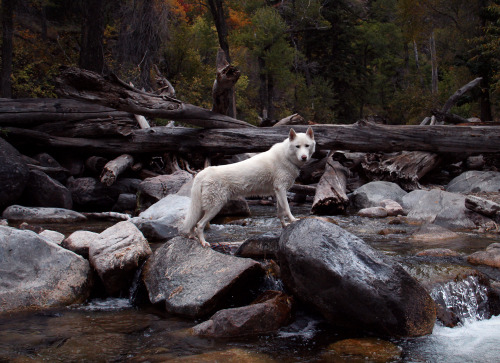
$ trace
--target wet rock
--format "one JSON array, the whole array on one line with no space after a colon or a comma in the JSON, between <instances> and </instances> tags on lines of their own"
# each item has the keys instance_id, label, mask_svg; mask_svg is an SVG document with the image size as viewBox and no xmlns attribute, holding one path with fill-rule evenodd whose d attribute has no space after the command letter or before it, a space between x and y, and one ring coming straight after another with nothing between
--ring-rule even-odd
<instances>
[{"instance_id":1,"label":"wet rock","mask_svg":"<svg viewBox=\"0 0 500 363\"><path fill-rule=\"evenodd\" d=\"M231 200L221 209L221 210L218 214L218 216L249 216L251 215L250 210L248 204L246 200L242 198Z\"/></svg>"},{"instance_id":2,"label":"wet rock","mask_svg":"<svg viewBox=\"0 0 500 363\"><path fill-rule=\"evenodd\" d=\"M17 201L21 196L28 181L29 171L28 167L23 160L21 154L12 146L2 138L0 136L0 212L9 205Z\"/></svg>"},{"instance_id":3,"label":"wet rock","mask_svg":"<svg viewBox=\"0 0 500 363\"><path fill-rule=\"evenodd\" d=\"M291 321L292 302L292 298L282 292L276 291L269 291L252 304L245 306L236 308L221 310L216 313L208 320L192 328L193 335L216 338L226 338L259 335L274 332Z\"/></svg>"},{"instance_id":4,"label":"wet rock","mask_svg":"<svg viewBox=\"0 0 500 363\"><path fill-rule=\"evenodd\" d=\"M63 223L83 221L87 219L85 216L77 212L71 210L60 208L30 207L26 207L17 205L12 205L4 210L2 217L10 221L15 222L25 221L31 223Z\"/></svg>"},{"instance_id":5,"label":"wet rock","mask_svg":"<svg viewBox=\"0 0 500 363\"><path fill-rule=\"evenodd\" d=\"M61 246L87 259L89 258L89 249L91 244L98 238L99 238L99 234L94 232L88 231L75 231L70 235L62 241Z\"/></svg>"},{"instance_id":6,"label":"wet rock","mask_svg":"<svg viewBox=\"0 0 500 363\"><path fill-rule=\"evenodd\" d=\"M228 306L234 300L247 299L252 286L256 286L263 274L263 270L259 263L250 259L241 258L222 254L204 247L197 241L180 237L176 237L169 241L155 251L154 255L149 258L144 268L143 277L151 303L164 305L167 312L193 317L201 317Z\"/></svg>"},{"instance_id":7,"label":"wet rock","mask_svg":"<svg viewBox=\"0 0 500 363\"><path fill-rule=\"evenodd\" d=\"M253 236L244 241L236 251L234 255L238 256L252 258L260 258L264 259L275 258L277 251L278 247L279 239L281 235L281 231L273 231Z\"/></svg>"},{"instance_id":8,"label":"wet rock","mask_svg":"<svg viewBox=\"0 0 500 363\"><path fill-rule=\"evenodd\" d=\"M155 203L137 217L131 219L130 222L134 223L141 231L147 239L151 241L158 240L166 240L179 235L179 228L181 227L190 205L190 198L188 197L176 195L169 195L156 203Z\"/></svg>"},{"instance_id":9,"label":"wet rock","mask_svg":"<svg viewBox=\"0 0 500 363\"><path fill-rule=\"evenodd\" d=\"M451 229L473 229L490 221L490 219L470 210L465 207L465 196L460 194L443 191L435 189L424 193L418 202L409 212L407 216L408 220L412 220L422 222L429 222Z\"/></svg>"},{"instance_id":10,"label":"wet rock","mask_svg":"<svg viewBox=\"0 0 500 363\"><path fill-rule=\"evenodd\" d=\"M379 218L383 218L388 216L387 210L383 207L370 207L368 208L364 208L358 211L357 215L362 216L360 217Z\"/></svg>"},{"instance_id":11,"label":"wet rock","mask_svg":"<svg viewBox=\"0 0 500 363\"><path fill-rule=\"evenodd\" d=\"M419 202L428 191L422 190L415 190L403 196L403 197L401 201L401 205L403 208L404 214L408 214Z\"/></svg>"},{"instance_id":12,"label":"wet rock","mask_svg":"<svg viewBox=\"0 0 500 363\"><path fill-rule=\"evenodd\" d=\"M416 254L416 256L422 256L441 257L459 257L462 255L458 252L450 249L444 248L434 248L432 249L428 249L421 251Z\"/></svg>"},{"instance_id":13,"label":"wet rock","mask_svg":"<svg viewBox=\"0 0 500 363\"><path fill-rule=\"evenodd\" d=\"M23 193L22 198L24 204L28 206L45 207L54 207L59 208L72 209L73 205L72 196L70 191L66 187L56 180L51 178L45 173L38 170L31 170L29 174L28 182Z\"/></svg>"},{"instance_id":14,"label":"wet rock","mask_svg":"<svg viewBox=\"0 0 500 363\"><path fill-rule=\"evenodd\" d=\"M140 196L139 201L141 208L146 208L160 200L168 195L177 193L183 185L193 179L193 175L185 171L181 170L168 175L161 175L143 180L139 185L138 190Z\"/></svg>"},{"instance_id":15,"label":"wet rock","mask_svg":"<svg viewBox=\"0 0 500 363\"><path fill-rule=\"evenodd\" d=\"M278 255L284 284L298 298L314 307L332 324L389 336L417 336L431 334L436 315L434 302L421 284L409 275L402 267L387 256L375 250L356 236L333 224L310 218L301 220L286 227L280 239Z\"/></svg>"},{"instance_id":16,"label":"wet rock","mask_svg":"<svg viewBox=\"0 0 500 363\"><path fill-rule=\"evenodd\" d=\"M65 238L64 234L61 233L56 231L50 230L44 230L38 234L49 241L60 245Z\"/></svg>"},{"instance_id":17,"label":"wet rock","mask_svg":"<svg viewBox=\"0 0 500 363\"><path fill-rule=\"evenodd\" d=\"M321 356L326 361L339 362L355 360L366 361L377 363L383 363L397 361L401 358L402 349L393 343L375 338L359 338L357 339L347 339L339 341L329 345L326 352Z\"/></svg>"},{"instance_id":18,"label":"wet rock","mask_svg":"<svg viewBox=\"0 0 500 363\"><path fill-rule=\"evenodd\" d=\"M69 178L67 184L72 196L76 210L90 210L94 212L99 211L110 211L117 201L120 194L127 193L134 194L137 192L137 188L141 181L140 179L123 178L119 178L110 188L95 178L87 177L81 178Z\"/></svg>"},{"instance_id":19,"label":"wet rock","mask_svg":"<svg viewBox=\"0 0 500 363\"><path fill-rule=\"evenodd\" d=\"M446 191L450 192L459 193L495 192L500 192L500 172L492 171L479 171L473 170L463 173L450 181L446 187Z\"/></svg>"},{"instance_id":20,"label":"wet rock","mask_svg":"<svg viewBox=\"0 0 500 363\"><path fill-rule=\"evenodd\" d=\"M395 201L400 204L402 199L407 193L400 187L394 183L383 181L375 181L366 184L357 189L352 193L351 200L354 206L359 209L380 206L381 200L390 199Z\"/></svg>"},{"instance_id":21,"label":"wet rock","mask_svg":"<svg viewBox=\"0 0 500 363\"><path fill-rule=\"evenodd\" d=\"M485 265L497 268L500 268L500 243L492 243L483 251L478 251L472 254L467 257L467 261L472 264L477 265Z\"/></svg>"},{"instance_id":22,"label":"wet rock","mask_svg":"<svg viewBox=\"0 0 500 363\"><path fill-rule=\"evenodd\" d=\"M403 207L397 202L393 200L389 199L385 199L380 202L380 206L386 209L388 217L389 216L396 216L405 214L403 210Z\"/></svg>"},{"instance_id":23,"label":"wet rock","mask_svg":"<svg viewBox=\"0 0 500 363\"><path fill-rule=\"evenodd\" d=\"M118 223L99 234L99 237L89 246L89 258L91 265L97 272L102 281L105 288L109 295L116 296L130 287L132 280L137 269L152 252L147 241L139 230L131 223L127 221L123 221Z\"/></svg>"},{"instance_id":24,"label":"wet rock","mask_svg":"<svg viewBox=\"0 0 500 363\"><path fill-rule=\"evenodd\" d=\"M427 223L416 230L410 237L412 240L427 241L434 242L432 241L458 238L459 236L458 234L445 228L435 224Z\"/></svg>"},{"instance_id":25,"label":"wet rock","mask_svg":"<svg viewBox=\"0 0 500 363\"><path fill-rule=\"evenodd\" d=\"M127 193L123 193L121 194L120 194L115 204L113 205L112 210L114 212L131 212L135 211L137 200L136 194Z\"/></svg>"},{"instance_id":26,"label":"wet rock","mask_svg":"<svg viewBox=\"0 0 500 363\"><path fill-rule=\"evenodd\" d=\"M61 166L52 156L46 153L41 153L34 156L33 157L34 160L37 161L42 170L41 171L45 172L51 178L56 180L62 184L65 184L69 175L69 171Z\"/></svg>"},{"instance_id":27,"label":"wet rock","mask_svg":"<svg viewBox=\"0 0 500 363\"><path fill-rule=\"evenodd\" d=\"M228 363L267 363L280 362L264 354L240 348L233 348L235 347L225 350L211 351L209 352L193 355L178 357L180 356L171 356L165 357L165 361L176 363L184 362L193 363L221 362Z\"/></svg>"},{"instance_id":28,"label":"wet rock","mask_svg":"<svg viewBox=\"0 0 500 363\"><path fill-rule=\"evenodd\" d=\"M22 231L10 227L0 226L0 265L2 269L0 283L0 311L8 311L43 308L68 305L85 301L90 294L91 282L91 271L88 261L77 255L53 243L47 241L32 231Z\"/></svg>"}]
</instances>

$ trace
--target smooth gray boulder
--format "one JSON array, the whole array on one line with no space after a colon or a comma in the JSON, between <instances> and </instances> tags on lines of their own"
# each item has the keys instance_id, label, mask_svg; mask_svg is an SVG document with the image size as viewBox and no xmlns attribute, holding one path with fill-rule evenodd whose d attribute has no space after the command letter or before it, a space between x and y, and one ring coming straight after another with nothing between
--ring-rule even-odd
<instances>
[{"instance_id":1,"label":"smooth gray boulder","mask_svg":"<svg viewBox=\"0 0 500 363\"><path fill-rule=\"evenodd\" d=\"M280 239L278 256L283 281L286 287L299 299L314 307L332 324L386 336L400 337L405 336L419 336L431 333L436 319L436 312L434 302L422 285L413 278L397 263L387 256L371 247L363 241L337 225L313 218L299 220L286 227Z\"/></svg>"},{"instance_id":2,"label":"smooth gray boulder","mask_svg":"<svg viewBox=\"0 0 500 363\"><path fill-rule=\"evenodd\" d=\"M118 296L125 291L127 292L132 283L136 271L152 252L148 242L134 224L127 221L123 221L118 223L102 232L90 245L89 250L89 258L91 265L97 272L102 281L107 293L112 296Z\"/></svg>"},{"instance_id":3,"label":"smooth gray boulder","mask_svg":"<svg viewBox=\"0 0 500 363\"><path fill-rule=\"evenodd\" d=\"M89 259L89 249L91 244L99 237L99 233L89 231L85 231L76 231L74 232L62 241L61 246L85 258Z\"/></svg>"},{"instance_id":4,"label":"smooth gray boulder","mask_svg":"<svg viewBox=\"0 0 500 363\"><path fill-rule=\"evenodd\" d=\"M198 241L181 237L175 237L156 250L154 254L148 260L143 271L143 280L147 289L150 301L155 304L162 304L167 312L197 318L213 313L217 310L228 307L232 302L247 299L251 289L256 287L259 283L264 271L259 263L254 260L227 255L202 247Z\"/></svg>"},{"instance_id":5,"label":"smooth gray boulder","mask_svg":"<svg viewBox=\"0 0 500 363\"><path fill-rule=\"evenodd\" d=\"M424 190L415 190L408 193L404 196L403 197L401 203L400 203L403 208L404 214L408 214L419 202L428 191Z\"/></svg>"},{"instance_id":6,"label":"smooth gray boulder","mask_svg":"<svg viewBox=\"0 0 500 363\"><path fill-rule=\"evenodd\" d=\"M39 236L35 232L0 226L0 264L1 268L0 277L0 312L45 308L68 305L85 301L90 294L92 283L90 266L87 260Z\"/></svg>"},{"instance_id":7,"label":"smooth gray boulder","mask_svg":"<svg viewBox=\"0 0 500 363\"><path fill-rule=\"evenodd\" d=\"M145 179L139 184L138 189L140 197L140 201L141 207L143 204L150 205L160 200L168 195L177 193L183 185L193 179L193 175L186 171L182 170L166 175L161 175Z\"/></svg>"},{"instance_id":8,"label":"smooth gray boulder","mask_svg":"<svg viewBox=\"0 0 500 363\"><path fill-rule=\"evenodd\" d=\"M403 197L408 193L395 183L383 181L375 181L366 184L355 190L350 197L351 202L356 208L360 209L372 207L378 207L383 200L390 199L400 204L401 204Z\"/></svg>"},{"instance_id":9,"label":"smooth gray boulder","mask_svg":"<svg viewBox=\"0 0 500 363\"><path fill-rule=\"evenodd\" d=\"M18 222L24 221L30 223L66 223L84 221L87 219L83 214L70 210L62 208L36 207L27 207L16 205L12 205L5 209L2 215L2 217L9 220L9 221Z\"/></svg>"},{"instance_id":10,"label":"smooth gray boulder","mask_svg":"<svg viewBox=\"0 0 500 363\"><path fill-rule=\"evenodd\" d=\"M29 171L28 167L22 158L21 154L11 145L0 136L0 212L6 207L15 202L20 198L28 181Z\"/></svg>"},{"instance_id":11,"label":"smooth gray boulder","mask_svg":"<svg viewBox=\"0 0 500 363\"><path fill-rule=\"evenodd\" d=\"M467 193L490 192L500 192L500 172L492 171L482 171L472 170L463 173L450 181L446 187L446 191L457 193Z\"/></svg>"},{"instance_id":12,"label":"smooth gray boulder","mask_svg":"<svg viewBox=\"0 0 500 363\"><path fill-rule=\"evenodd\" d=\"M465 196L457 193L452 193L435 189L421 195L418 201L409 212L407 215L408 220L412 220L420 222L433 223L449 229L473 229L481 225L488 223L490 219L471 210L465 207Z\"/></svg>"}]
</instances>

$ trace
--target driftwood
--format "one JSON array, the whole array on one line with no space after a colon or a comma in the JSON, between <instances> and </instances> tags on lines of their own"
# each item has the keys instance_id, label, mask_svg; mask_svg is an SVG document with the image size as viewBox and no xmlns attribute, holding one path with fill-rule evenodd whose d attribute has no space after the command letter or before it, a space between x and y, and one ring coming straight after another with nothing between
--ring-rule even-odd
<instances>
[{"instance_id":1,"label":"driftwood","mask_svg":"<svg viewBox=\"0 0 500 363\"><path fill-rule=\"evenodd\" d=\"M458 90L450 97L442 108L441 111L442 113L446 113L457 103L461 96L475 87L480 84L480 83L482 79L480 76L462 87Z\"/></svg>"},{"instance_id":2,"label":"driftwood","mask_svg":"<svg viewBox=\"0 0 500 363\"><path fill-rule=\"evenodd\" d=\"M477 196L470 195L465 198L465 207L468 209L494 219L496 222L500 222L500 204L494 202Z\"/></svg>"},{"instance_id":3,"label":"driftwood","mask_svg":"<svg viewBox=\"0 0 500 363\"><path fill-rule=\"evenodd\" d=\"M62 71L60 76L56 80L58 94L64 97L68 97L86 101L91 101L105 106L143 116L165 118L207 128L249 128L254 127L245 122L198 107L167 96L144 92L133 87L120 80L114 75L104 77L94 72L72 67L65 67Z\"/></svg>"},{"instance_id":4,"label":"driftwood","mask_svg":"<svg viewBox=\"0 0 500 363\"><path fill-rule=\"evenodd\" d=\"M419 180L428 172L436 167L439 163L441 159L437 155L433 153L417 151L411 152L404 151L393 154L367 154L364 162L361 164L365 174L371 180L380 180L397 182L403 188L407 190L414 190L420 188Z\"/></svg>"},{"instance_id":5,"label":"driftwood","mask_svg":"<svg viewBox=\"0 0 500 363\"><path fill-rule=\"evenodd\" d=\"M469 120L458 115L451 113L444 113L440 111L436 110L432 110L431 113L432 111L433 116L435 116L436 120L441 123L441 124L445 122L455 124L465 124L469 123Z\"/></svg>"},{"instance_id":6,"label":"driftwood","mask_svg":"<svg viewBox=\"0 0 500 363\"><path fill-rule=\"evenodd\" d=\"M293 114L293 115L287 117L280 120L275 124L273 126L275 127L289 125L306 125L307 123L303 117L301 115L297 114Z\"/></svg>"},{"instance_id":7,"label":"driftwood","mask_svg":"<svg viewBox=\"0 0 500 363\"><path fill-rule=\"evenodd\" d=\"M36 98L32 99L0 99L0 126L32 127L43 124L59 122L69 122L93 119L98 119L102 120L109 119L114 120L131 119L132 115L128 112L120 111L93 103L80 101L71 99L53 99Z\"/></svg>"},{"instance_id":8,"label":"driftwood","mask_svg":"<svg viewBox=\"0 0 500 363\"><path fill-rule=\"evenodd\" d=\"M109 160L106 158L98 156L92 156L88 158L87 158L85 162L85 167L93 172L97 174L101 174L104 168L108 162Z\"/></svg>"},{"instance_id":9,"label":"driftwood","mask_svg":"<svg viewBox=\"0 0 500 363\"><path fill-rule=\"evenodd\" d=\"M111 138L95 139L58 137L37 131L8 127L2 128L9 142L18 145L38 146L70 149L95 155L103 153L114 155L123 153L134 154L175 151L180 152L218 153L222 150L227 154L265 151L274 144L283 141L289 133L289 127L225 129L207 129L156 127L140 130L135 130L126 138ZM368 152L424 151L438 153L494 153L500 151L500 128L485 126L445 126L385 125L363 122L350 125L313 125L318 150L348 150ZM299 132L305 132L307 127L298 125L293 128Z\"/></svg>"},{"instance_id":10,"label":"driftwood","mask_svg":"<svg viewBox=\"0 0 500 363\"><path fill-rule=\"evenodd\" d=\"M126 154L124 154L115 159L108 162L104 167L102 171L100 179L103 184L110 186L115 182L119 175L129 168L133 165L133 156Z\"/></svg>"},{"instance_id":11,"label":"driftwood","mask_svg":"<svg viewBox=\"0 0 500 363\"><path fill-rule=\"evenodd\" d=\"M82 120L62 121L46 123L33 127L33 130L44 132L55 136L76 137L101 138L107 136L129 136L138 123L131 117L116 117L112 116L105 118L94 118Z\"/></svg>"},{"instance_id":12,"label":"driftwood","mask_svg":"<svg viewBox=\"0 0 500 363\"><path fill-rule=\"evenodd\" d=\"M217 63L216 65L217 69L216 78L214 82L212 91L213 103L212 111L224 115L228 115L229 107L233 104L234 86L240 77L241 73L238 69L227 62L224 51L220 48L217 55Z\"/></svg>"},{"instance_id":13,"label":"driftwood","mask_svg":"<svg viewBox=\"0 0 500 363\"><path fill-rule=\"evenodd\" d=\"M347 177L350 171L337 161L334 161L330 156L327 161L325 171L318 184L311 210L312 214L327 215L341 213L345 212L349 202L346 192Z\"/></svg>"}]
</instances>

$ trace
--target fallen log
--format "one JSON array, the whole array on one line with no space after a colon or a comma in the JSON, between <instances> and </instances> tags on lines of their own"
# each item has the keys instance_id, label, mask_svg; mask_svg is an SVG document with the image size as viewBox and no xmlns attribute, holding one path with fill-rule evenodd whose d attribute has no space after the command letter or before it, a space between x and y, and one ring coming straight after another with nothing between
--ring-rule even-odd
<instances>
[{"instance_id":1,"label":"fallen log","mask_svg":"<svg viewBox=\"0 0 500 363\"><path fill-rule=\"evenodd\" d=\"M37 131L8 127L2 129L8 141L17 145L39 146L71 149L75 151L83 151L92 154L108 153L112 155L127 153L134 154L175 151L176 152L190 152L217 153L223 151L228 154L265 151L274 144L283 141L289 133L289 127L222 129L201 129L177 127L157 127L133 130L129 137L95 139L58 137ZM316 150L347 150L369 152L422 151L438 153L500 153L500 128L485 126L454 126L382 125L362 121L351 125L313 125L317 143ZM297 125L293 128L299 132L305 132L308 126Z\"/></svg>"},{"instance_id":2,"label":"fallen log","mask_svg":"<svg viewBox=\"0 0 500 363\"><path fill-rule=\"evenodd\" d=\"M63 67L60 76L56 78L57 92L60 96L94 102L101 105L143 116L165 118L207 128L252 128L251 124L195 106L165 95L159 95L142 91L130 86L113 75L105 77L97 73L73 67Z\"/></svg>"},{"instance_id":3,"label":"fallen log","mask_svg":"<svg viewBox=\"0 0 500 363\"><path fill-rule=\"evenodd\" d=\"M0 99L0 126L31 127L38 125L61 121L78 121L90 119L105 119L110 118L116 120L133 117L130 113L99 105L94 103L81 101L72 99L48 99L44 98L24 99L5 99Z\"/></svg>"},{"instance_id":4,"label":"fallen log","mask_svg":"<svg viewBox=\"0 0 500 363\"><path fill-rule=\"evenodd\" d=\"M107 136L127 136L131 134L132 130L136 127L137 123L132 117L121 117L111 116L104 118L93 118L81 120L61 121L46 123L33 127L33 130L44 132L55 136L74 137L99 138Z\"/></svg>"},{"instance_id":5,"label":"fallen log","mask_svg":"<svg viewBox=\"0 0 500 363\"><path fill-rule=\"evenodd\" d=\"M371 180L379 180L397 182L404 190L411 191L420 188L419 180L430 171L436 167L440 163L440 159L438 155L434 153L415 151L412 152L405 151L392 154L383 154L375 153L366 155L365 159L361 164L365 175Z\"/></svg>"},{"instance_id":6,"label":"fallen log","mask_svg":"<svg viewBox=\"0 0 500 363\"><path fill-rule=\"evenodd\" d=\"M311 209L311 213L318 215L329 215L333 214L344 213L349 203L349 199L347 196L346 191L347 177L350 171L337 161L335 161L329 156L325 167L325 171L318 184Z\"/></svg>"},{"instance_id":7,"label":"fallen log","mask_svg":"<svg viewBox=\"0 0 500 363\"><path fill-rule=\"evenodd\" d=\"M129 168L133 165L133 156L126 154L124 154L108 162L104 167L101 174L100 181L109 187L115 182L119 175Z\"/></svg>"}]
</instances>

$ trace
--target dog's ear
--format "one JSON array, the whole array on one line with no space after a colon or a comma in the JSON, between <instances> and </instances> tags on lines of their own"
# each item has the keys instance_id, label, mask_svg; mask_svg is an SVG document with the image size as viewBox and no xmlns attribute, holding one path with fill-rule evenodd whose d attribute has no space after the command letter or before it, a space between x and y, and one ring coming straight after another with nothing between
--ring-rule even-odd
<instances>
[{"instance_id":1,"label":"dog's ear","mask_svg":"<svg viewBox=\"0 0 500 363\"><path fill-rule=\"evenodd\" d=\"M293 128L291 128L289 134L289 140L292 141L294 140L297 135Z\"/></svg>"},{"instance_id":2,"label":"dog's ear","mask_svg":"<svg viewBox=\"0 0 500 363\"><path fill-rule=\"evenodd\" d=\"M314 134L313 129L309 126L306 132L306 135L312 139L314 140Z\"/></svg>"}]
</instances>

